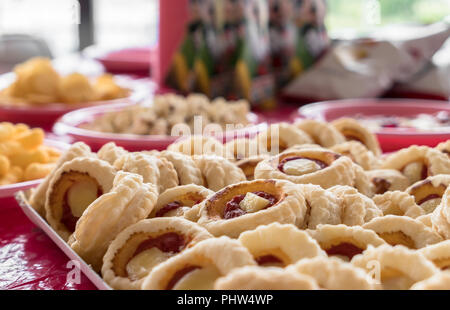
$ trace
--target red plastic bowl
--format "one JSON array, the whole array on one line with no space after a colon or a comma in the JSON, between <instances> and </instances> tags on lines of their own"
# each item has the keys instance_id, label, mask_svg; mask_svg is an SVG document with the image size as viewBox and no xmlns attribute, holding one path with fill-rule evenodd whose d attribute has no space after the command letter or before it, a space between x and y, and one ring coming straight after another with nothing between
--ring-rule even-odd
<instances>
[{"instance_id":1,"label":"red plastic bowl","mask_svg":"<svg viewBox=\"0 0 450 310\"><path fill-rule=\"evenodd\" d=\"M23 182L0 186L0 208L4 205L3 202L6 201L13 201L14 195L16 192L28 189L36 186L42 182L42 178L37 180L34 180ZM48 146L53 147L61 151L67 150L71 146L68 144L60 141L45 139L44 144Z\"/></svg>"},{"instance_id":2,"label":"red plastic bowl","mask_svg":"<svg viewBox=\"0 0 450 310\"><path fill-rule=\"evenodd\" d=\"M148 79L135 80L122 76L117 76L117 83L123 87L128 87L131 91L130 96L125 98L103 101L98 101L87 103L74 104L56 103L49 104L38 106L11 106L0 104L0 121L8 121L14 123L24 123L32 127L40 127L45 130L50 131L56 120L63 115L71 111L85 107L119 103L133 104L143 99L153 92L155 88L155 84ZM0 76L0 83L4 85L4 80L11 79L11 74Z\"/></svg>"},{"instance_id":3,"label":"red plastic bowl","mask_svg":"<svg viewBox=\"0 0 450 310\"><path fill-rule=\"evenodd\" d=\"M159 135L144 135L128 134L106 133L80 128L81 125L91 122L102 115L109 112L119 111L130 106L125 104L114 104L114 105L91 107L70 112L61 117L55 124L53 128L53 132L58 135L64 135L70 137L73 142L78 141L84 142L90 146L92 150L97 151L105 144L112 141L130 151L157 150L164 150L169 145L179 139L179 136ZM249 113L249 121L255 126L249 126L241 130L231 131L225 133L222 139L227 140L237 136L250 136L267 127L267 124L262 122L262 118L253 113Z\"/></svg>"},{"instance_id":4,"label":"red plastic bowl","mask_svg":"<svg viewBox=\"0 0 450 310\"><path fill-rule=\"evenodd\" d=\"M404 99L352 99L348 100L340 100L319 102L303 106L291 116L293 120L303 118L315 119L325 121L332 121L344 117L354 117L357 115L372 116L376 115L408 117L412 117L418 114L434 114L440 111L445 111L450 113L450 103L445 101ZM383 128L375 132L378 138L381 147L384 152L392 152L415 144L420 145L425 145L433 147L439 143L450 139L450 127L444 127L438 130L432 130L428 131L403 128Z\"/></svg>"}]
</instances>

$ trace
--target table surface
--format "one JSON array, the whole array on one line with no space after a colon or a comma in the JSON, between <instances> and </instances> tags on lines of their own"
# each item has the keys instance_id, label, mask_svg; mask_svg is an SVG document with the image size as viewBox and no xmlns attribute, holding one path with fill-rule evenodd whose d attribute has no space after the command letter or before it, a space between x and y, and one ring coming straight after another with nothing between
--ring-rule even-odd
<instances>
[{"instance_id":1,"label":"table surface","mask_svg":"<svg viewBox=\"0 0 450 310\"><path fill-rule=\"evenodd\" d=\"M70 290L74 289L81 290L97 289L88 278L82 273L79 285L66 280L72 268L67 267L69 259L44 232L33 224L22 211L13 197L0 200L0 289L16 289L20 290L35 289ZM297 107L290 105L284 105L275 111L269 112L259 112L269 123L286 120Z\"/></svg>"}]
</instances>

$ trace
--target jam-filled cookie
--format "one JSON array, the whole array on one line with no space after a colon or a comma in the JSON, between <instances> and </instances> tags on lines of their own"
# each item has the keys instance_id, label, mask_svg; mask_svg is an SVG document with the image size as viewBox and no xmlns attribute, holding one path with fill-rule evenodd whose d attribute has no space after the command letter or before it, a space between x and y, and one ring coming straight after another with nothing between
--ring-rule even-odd
<instances>
[{"instance_id":1,"label":"jam-filled cookie","mask_svg":"<svg viewBox=\"0 0 450 310\"><path fill-rule=\"evenodd\" d=\"M30 196L30 204L41 216L45 217L45 204L46 194L51 180L56 173L56 172L63 164L72 160L76 158L83 157L95 157L95 154L91 152L91 150L89 146L82 142L78 142L71 145L69 149L62 154L56 163L56 165L52 172L49 173L41 184L34 190Z\"/></svg>"},{"instance_id":2,"label":"jam-filled cookie","mask_svg":"<svg viewBox=\"0 0 450 310\"><path fill-rule=\"evenodd\" d=\"M449 290L450 288L450 271L445 271L447 272L442 272L438 273L431 277L422 281L418 282L411 287L411 290Z\"/></svg>"},{"instance_id":3,"label":"jam-filled cookie","mask_svg":"<svg viewBox=\"0 0 450 310\"><path fill-rule=\"evenodd\" d=\"M203 180L202 173L193 160L190 156L178 152L168 151L163 151L157 156L164 158L170 162L171 162L173 166L177 173L180 185L195 184L199 185L203 185Z\"/></svg>"},{"instance_id":4,"label":"jam-filled cookie","mask_svg":"<svg viewBox=\"0 0 450 310\"><path fill-rule=\"evenodd\" d=\"M310 276L315 279L318 285L321 289L338 290L370 290L376 288L376 284L363 269L358 268L351 264L336 258L330 258L318 256L310 259L302 259L295 264L287 267L286 271L290 273L298 273Z\"/></svg>"},{"instance_id":5,"label":"jam-filled cookie","mask_svg":"<svg viewBox=\"0 0 450 310\"><path fill-rule=\"evenodd\" d=\"M115 177L113 187L110 192L106 193L89 205L89 206L77 222L76 228L68 243L74 251L78 253L81 257L97 271L101 269L102 263L102 259L111 241L123 230L127 227L147 217L153 209L157 199L157 189L153 184L145 183L140 175L123 172L119 172Z\"/></svg>"},{"instance_id":6,"label":"jam-filled cookie","mask_svg":"<svg viewBox=\"0 0 450 310\"><path fill-rule=\"evenodd\" d=\"M46 214L46 218L51 227L66 241L75 230L75 225L88 206L98 198L111 190L116 171L113 167L106 162L95 158L87 157L76 158L66 163L57 169L50 182L47 193L45 206Z\"/></svg>"},{"instance_id":7,"label":"jam-filled cookie","mask_svg":"<svg viewBox=\"0 0 450 310\"><path fill-rule=\"evenodd\" d=\"M258 146L259 154L270 154L275 155L284 151L288 148L294 145L299 144L313 143L312 138L308 134L292 125L287 123L279 123L270 125L268 129L264 131L259 133L256 138Z\"/></svg>"},{"instance_id":8,"label":"jam-filled cookie","mask_svg":"<svg viewBox=\"0 0 450 310\"><path fill-rule=\"evenodd\" d=\"M417 205L413 196L401 191L389 191L380 195L376 195L372 198L375 203L382 211L384 215L392 215L407 216L412 218L416 218L425 214L422 208Z\"/></svg>"},{"instance_id":9,"label":"jam-filled cookie","mask_svg":"<svg viewBox=\"0 0 450 310\"><path fill-rule=\"evenodd\" d=\"M99 151L97 153L98 158L106 161L112 165L113 165L116 160L122 156L128 153L125 149L119 146L118 146L113 142L109 142L101 147Z\"/></svg>"},{"instance_id":10,"label":"jam-filled cookie","mask_svg":"<svg viewBox=\"0 0 450 310\"><path fill-rule=\"evenodd\" d=\"M372 184L374 194L383 194L389 191L403 191L411 184L408 178L398 171L393 169L374 169L376 170L365 171L365 173L371 182Z\"/></svg>"},{"instance_id":11,"label":"jam-filled cookie","mask_svg":"<svg viewBox=\"0 0 450 310\"><path fill-rule=\"evenodd\" d=\"M272 267L246 266L244 267L235 269L225 276L220 278L215 282L214 289L219 290L315 290L319 289L315 279L307 275L296 273L291 273L283 269Z\"/></svg>"},{"instance_id":12,"label":"jam-filled cookie","mask_svg":"<svg viewBox=\"0 0 450 310\"><path fill-rule=\"evenodd\" d=\"M389 244L393 246L398 245L402 245L411 249L419 249L431 244L440 242L442 239L438 234L424 224L416 220L409 217L392 215L387 215L385 216L376 218L369 222L363 225L363 228L373 230L383 239Z\"/></svg>"},{"instance_id":13,"label":"jam-filled cookie","mask_svg":"<svg viewBox=\"0 0 450 310\"><path fill-rule=\"evenodd\" d=\"M232 153L235 160L242 160L254 156L258 156L258 147L256 139L242 138L239 138L231 140L224 144L228 155Z\"/></svg>"},{"instance_id":14,"label":"jam-filled cookie","mask_svg":"<svg viewBox=\"0 0 450 310\"><path fill-rule=\"evenodd\" d=\"M352 260L353 265L364 269L374 277L380 284L382 289L391 290L404 290L408 289L415 283L428 278L439 272L437 268L418 251L411 250L403 246L397 246L393 247L389 245L383 245L375 248L370 247L360 255L355 256Z\"/></svg>"},{"instance_id":15,"label":"jam-filled cookie","mask_svg":"<svg viewBox=\"0 0 450 310\"><path fill-rule=\"evenodd\" d=\"M328 256L333 257L331 256L337 257L346 261L350 261L354 256L360 254L367 249L368 245L378 246L386 243L371 230L365 229L359 226L349 226L341 224L339 225L329 225L320 225L314 230L308 230L308 232L319 244L322 250L326 252Z\"/></svg>"},{"instance_id":16,"label":"jam-filled cookie","mask_svg":"<svg viewBox=\"0 0 450 310\"><path fill-rule=\"evenodd\" d=\"M431 220L433 229L439 233L443 237L446 239L450 239L450 187L445 192L443 196L440 204L436 207L431 216Z\"/></svg>"},{"instance_id":17,"label":"jam-filled cookie","mask_svg":"<svg viewBox=\"0 0 450 310\"><path fill-rule=\"evenodd\" d=\"M213 237L205 229L194 223L181 218L156 218L139 221L135 224L128 227L119 234L110 245L103 259L102 274L104 279L112 288L119 289L139 289L145 276L157 265L193 246L201 241Z\"/></svg>"},{"instance_id":18,"label":"jam-filled cookie","mask_svg":"<svg viewBox=\"0 0 450 310\"><path fill-rule=\"evenodd\" d=\"M260 156L255 156L243 159L240 160L235 163L237 167L238 167L242 170L245 175L247 180L250 181L255 179L254 174L256 166L263 160L268 158L268 155L258 155Z\"/></svg>"},{"instance_id":19,"label":"jam-filled cookie","mask_svg":"<svg viewBox=\"0 0 450 310\"><path fill-rule=\"evenodd\" d=\"M145 290L213 290L216 280L230 273L233 269L249 265L256 265L252 256L245 247L240 244L237 240L233 240L226 237L208 239L200 242L193 247L184 251L178 255L171 258L155 267L143 281L141 288Z\"/></svg>"},{"instance_id":20,"label":"jam-filled cookie","mask_svg":"<svg viewBox=\"0 0 450 310\"><path fill-rule=\"evenodd\" d=\"M285 179L298 184L307 184L309 183L319 185L324 188L328 188L335 185L353 185L355 176L355 172L353 168L353 162L348 157L340 156L339 154L321 149L304 149L290 152L285 152L262 161L255 167L255 178L264 179Z\"/></svg>"},{"instance_id":21,"label":"jam-filled cookie","mask_svg":"<svg viewBox=\"0 0 450 310\"><path fill-rule=\"evenodd\" d=\"M407 193L413 196L416 202L427 214L433 212L436 207L440 204L442 197L450 183L450 175L436 175L427 178L412 185L408 188L406 190Z\"/></svg>"},{"instance_id":22,"label":"jam-filled cookie","mask_svg":"<svg viewBox=\"0 0 450 310\"><path fill-rule=\"evenodd\" d=\"M361 143L377 157L381 155L381 150L376 136L372 133L366 128L360 124L356 120L349 118L340 118L340 119L333 121L332 124L348 141L357 141Z\"/></svg>"},{"instance_id":23,"label":"jam-filled cookie","mask_svg":"<svg viewBox=\"0 0 450 310\"><path fill-rule=\"evenodd\" d=\"M450 174L450 158L444 154L437 150L426 146L418 146L414 145L399 151L387 157L382 163L380 168L385 169L394 169L399 171L408 178L411 185L430 176L441 174Z\"/></svg>"},{"instance_id":24,"label":"jam-filled cookie","mask_svg":"<svg viewBox=\"0 0 450 310\"><path fill-rule=\"evenodd\" d=\"M376 217L382 216L383 214L381 210L377 207L373 200L362 194L358 192L355 188L347 186L341 186L337 185L337 186L332 187L328 190L339 198L341 202L342 213L341 219L341 223L349 226L362 225Z\"/></svg>"},{"instance_id":25,"label":"jam-filled cookie","mask_svg":"<svg viewBox=\"0 0 450 310\"><path fill-rule=\"evenodd\" d=\"M275 222L293 224L300 227L303 223L307 208L304 197L295 184L282 180L254 180L231 185L219 191L201 203L200 219L198 221L199 224L205 226L214 236L226 235L232 237L238 237L242 232L254 229L258 226Z\"/></svg>"},{"instance_id":26,"label":"jam-filled cookie","mask_svg":"<svg viewBox=\"0 0 450 310\"><path fill-rule=\"evenodd\" d=\"M420 252L428 259L433 262L436 266L442 270L450 270L450 240L446 240L420 249Z\"/></svg>"},{"instance_id":27,"label":"jam-filled cookie","mask_svg":"<svg viewBox=\"0 0 450 310\"><path fill-rule=\"evenodd\" d=\"M246 180L246 178L242 170L239 168L232 162L222 157L211 155L200 155L192 157L195 163L202 173L204 186L214 191L217 191L221 189L230 184L234 184Z\"/></svg>"},{"instance_id":28,"label":"jam-filled cookie","mask_svg":"<svg viewBox=\"0 0 450 310\"><path fill-rule=\"evenodd\" d=\"M228 158L233 158L233 154L228 154L228 153L223 144L216 139L211 137L194 135L193 136L183 137L178 141L168 146L167 150L182 153L189 156L198 155L214 155L223 157Z\"/></svg>"},{"instance_id":29,"label":"jam-filled cookie","mask_svg":"<svg viewBox=\"0 0 450 310\"><path fill-rule=\"evenodd\" d=\"M271 223L273 224L259 226L254 230L243 232L238 239L250 252L259 266L268 267L283 267L292 264L301 259L314 257L320 255L324 256L325 254L320 248L318 244L305 232L300 230L291 224L287 224Z\"/></svg>"},{"instance_id":30,"label":"jam-filled cookie","mask_svg":"<svg viewBox=\"0 0 450 310\"><path fill-rule=\"evenodd\" d=\"M330 149L331 150L342 155L347 156L352 159L352 161L360 166L365 170L369 170L376 169L380 163L378 158L361 143L357 141L348 141L343 143L332 146Z\"/></svg>"},{"instance_id":31,"label":"jam-filled cookie","mask_svg":"<svg viewBox=\"0 0 450 310\"><path fill-rule=\"evenodd\" d=\"M306 202L307 209L304 221L301 228L304 229L308 228L311 229L315 229L320 224L332 224L336 225L341 223L342 212L341 203L338 197L329 191L322 189L319 185L305 184L299 184L298 188L304 197Z\"/></svg>"},{"instance_id":32,"label":"jam-filled cookie","mask_svg":"<svg viewBox=\"0 0 450 310\"><path fill-rule=\"evenodd\" d=\"M184 216L194 206L199 204L209 196L215 193L214 192L202 186L191 184L189 185L184 185L171 188L159 195L156 205L150 216L151 217L163 217ZM198 213L198 211L194 213Z\"/></svg>"},{"instance_id":33,"label":"jam-filled cookie","mask_svg":"<svg viewBox=\"0 0 450 310\"><path fill-rule=\"evenodd\" d=\"M328 123L315 120L303 120L294 124L294 126L300 129L308 134L312 138L314 142L324 147L328 148L341 143L345 142L345 138L335 127Z\"/></svg>"}]
</instances>

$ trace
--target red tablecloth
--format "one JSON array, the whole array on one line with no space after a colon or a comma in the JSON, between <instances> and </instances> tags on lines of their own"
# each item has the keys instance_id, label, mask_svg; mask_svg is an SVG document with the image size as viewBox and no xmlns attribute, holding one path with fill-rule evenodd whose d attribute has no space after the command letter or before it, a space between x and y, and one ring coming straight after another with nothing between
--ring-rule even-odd
<instances>
[{"instance_id":1,"label":"red tablecloth","mask_svg":"<svg viewBox=\"0 0 450 310\"><path fill-rule=\"evenodd\" d=\"M94 285L82 274L80 284L75 284L65 280L70 269L66 267L69 260L67 256L38 228L26 217L13 198L8 199L0 199L0 289L54 289L58 290L77 289L96 289Z\"/></svg>"}]
</instances>

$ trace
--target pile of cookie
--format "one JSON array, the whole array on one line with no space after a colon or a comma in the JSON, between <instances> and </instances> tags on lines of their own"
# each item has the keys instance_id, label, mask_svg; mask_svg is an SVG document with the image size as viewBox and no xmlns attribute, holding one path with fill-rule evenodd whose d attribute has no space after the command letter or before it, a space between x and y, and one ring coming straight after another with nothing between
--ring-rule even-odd
<instances>
[{"instance_id":1,"label":"pile of cookie","mask_svg":"<svg viewBox=\"0 0 450 310\"><path fill-rule=\"evenodd\" d=\"M226 129L226 125L240 125L244 126L249 125L249 105L246 100L228 101L222 98L217 98L211 101L205 95L199 94L192 94L186 97L174 94L167 94L163 95L156 95L151 105L142 104L107 113L89 123L83 124L83 128L100 132L145 135L170 135L174 127L182 124L186 125L192 135L195 129L203 130L208 125L216 125L222 129Z\"/></svg>"},{"instance_id":2,"label":"pile of cookie","mask_svg":"<svg viewBox=\"0 0 450 310\"><path fill-rule=\"evenodd\" d=\"M418 289L450 289L450 223L450 140L436 147L412 146L388 155L382 155L376 137L354 119L341 119L331 123L306 120L294 124L282 123L272 125L254 137L235 139L224 144L210 137L192 136L176 142L163 151L128 152L112 143L106 144L95 154L84 143L75 143L58 161L57 166L39 187L30 193L29 202L48 222L59 235L114 289Z\"/></svg>"}]
</instances>

